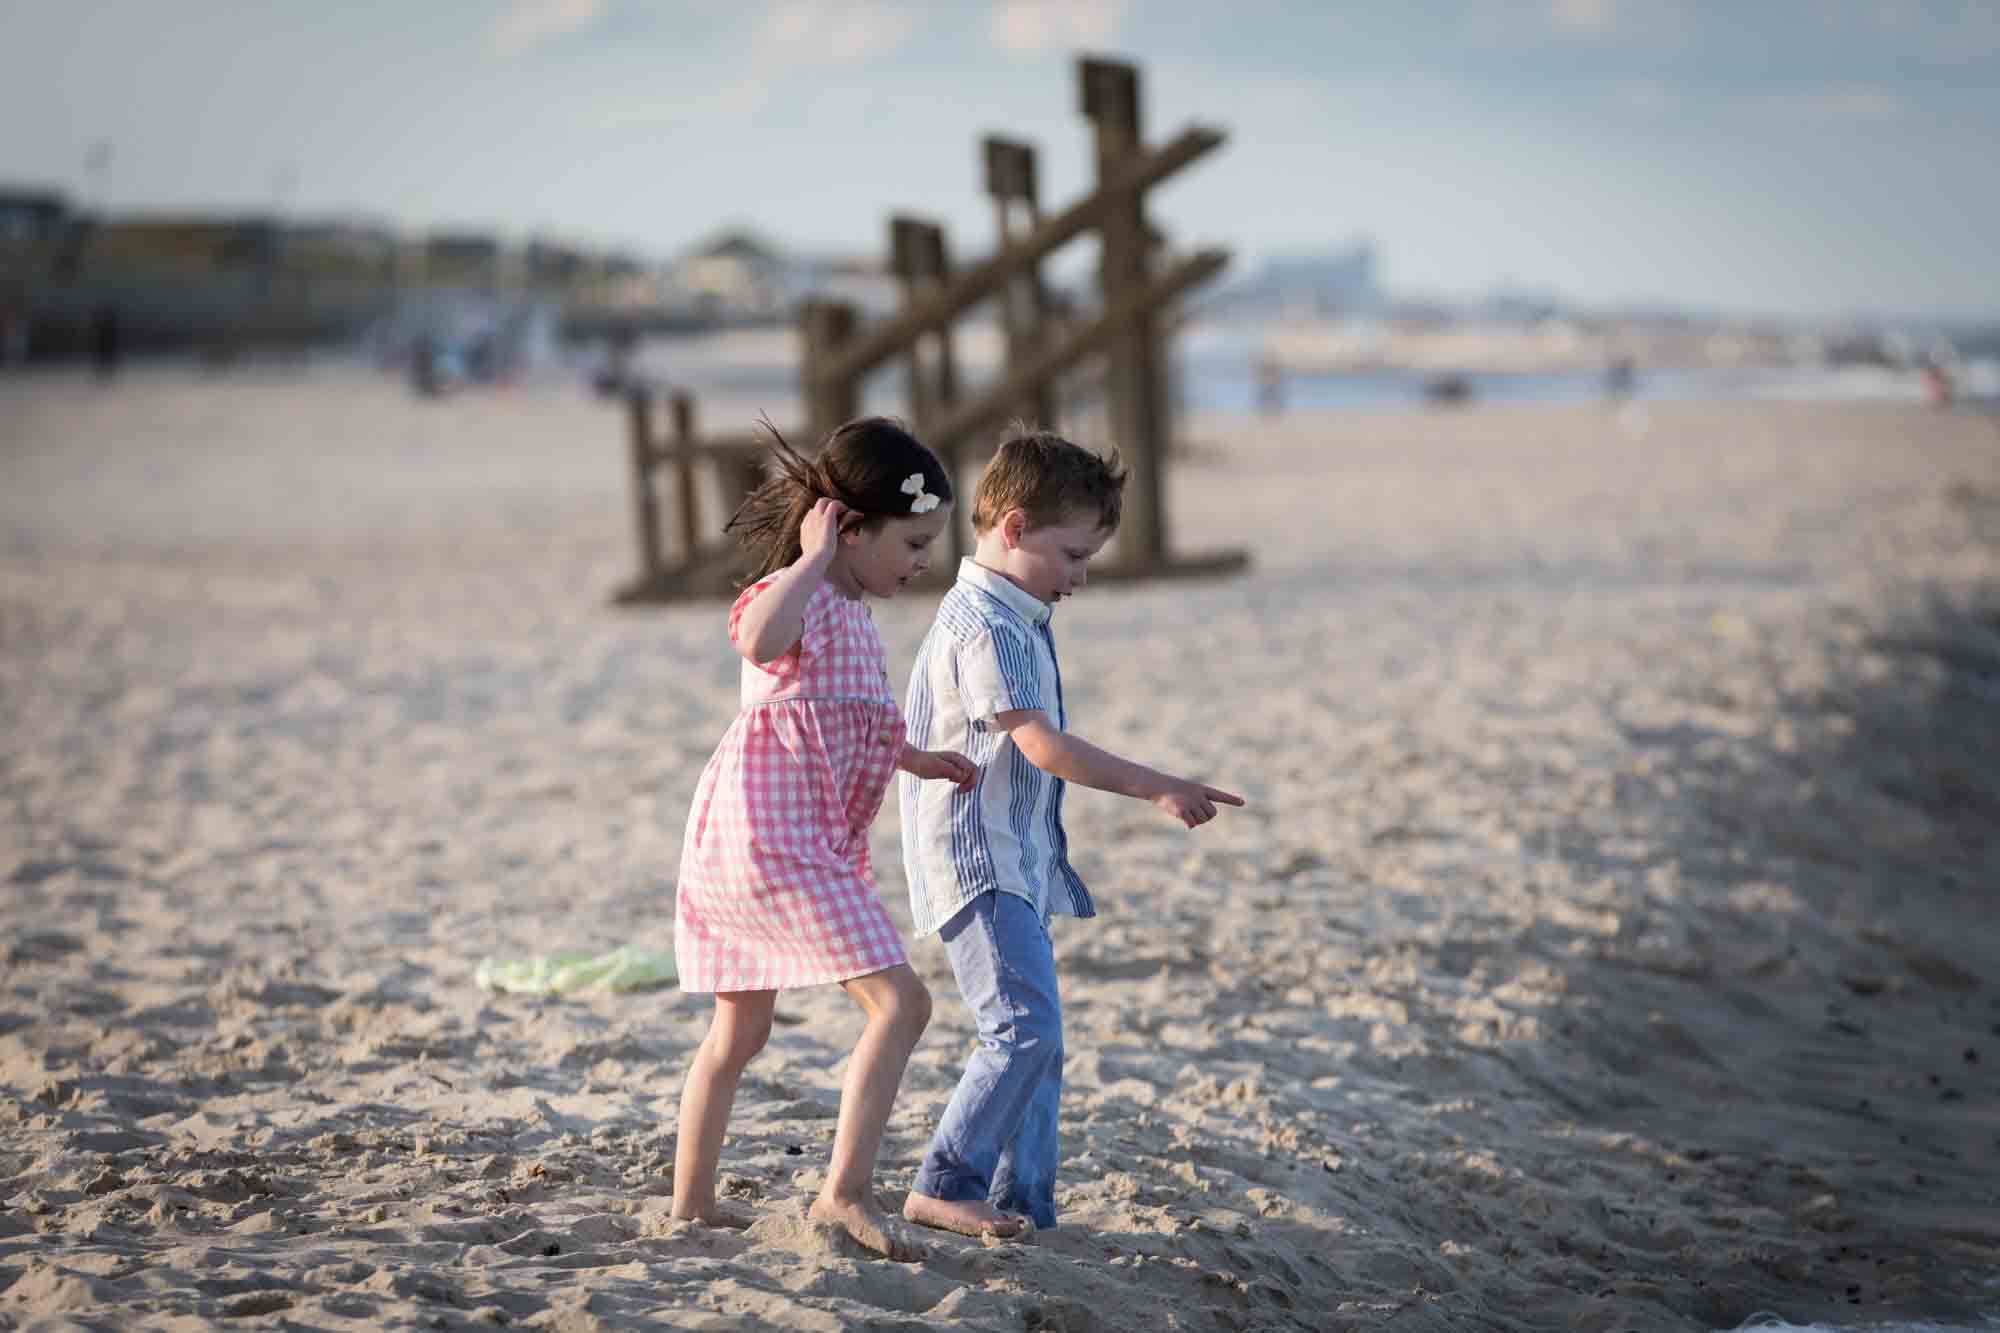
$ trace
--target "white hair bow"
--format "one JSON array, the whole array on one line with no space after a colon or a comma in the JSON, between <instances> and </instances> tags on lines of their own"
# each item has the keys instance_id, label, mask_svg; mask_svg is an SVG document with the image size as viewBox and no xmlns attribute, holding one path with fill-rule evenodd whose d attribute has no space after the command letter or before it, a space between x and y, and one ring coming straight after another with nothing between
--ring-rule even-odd
<instances>
[{"instance_id":1,"label":"white hair bow","mask_svg":"<svg viewBox=\"0 0 2000 1333\"><path fill-rule=\"evenodd\" d=\"M923 472L912 473L900 486L902 492L913 496L910 511L913 515L926 513L938 506L941 498L926 491Z\"/></svg>"}]
</instances>

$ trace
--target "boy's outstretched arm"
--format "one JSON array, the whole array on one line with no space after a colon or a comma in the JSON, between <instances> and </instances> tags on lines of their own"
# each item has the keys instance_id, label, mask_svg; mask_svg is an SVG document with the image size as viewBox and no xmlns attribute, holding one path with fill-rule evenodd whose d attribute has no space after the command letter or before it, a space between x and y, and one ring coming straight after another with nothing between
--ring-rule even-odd
<instances>
[{"instance_id":1,"label":"boy's outstretched arm","mask_svg":"<svg viewBox=\"0 0 2000 1333\"><path fill-rule=\"evenodd\" d=\"M995 717L995 725L1007 732L1021 753L1038 768L1063 780L1153 803L1192 828L1214 819L1218 804L1245 806L1245 798L1204 784L1170 775L1124 758L1055 728L1041 709L1004 711Z\"/></svg>"}]
</instances>

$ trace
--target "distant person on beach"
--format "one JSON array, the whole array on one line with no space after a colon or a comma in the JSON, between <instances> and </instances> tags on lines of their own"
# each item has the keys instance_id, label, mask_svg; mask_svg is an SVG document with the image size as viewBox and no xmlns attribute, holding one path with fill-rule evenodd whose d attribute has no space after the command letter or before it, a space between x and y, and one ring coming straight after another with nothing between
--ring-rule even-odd
<instances>
[{"instance_id":1,"label":"distant person on beach","mask_svg":"<svg viewBox=\"0 0 2000 1333\"><path fill-rule=\"evenodd\" d=\"M689 817L677 889L675 952L683 990L715 995L714 1021L690 1065L681 1099L672 1211L675 1217L722 1225L743 1224L720 1209L714 1196L717 1164L740 1074L768 1039L778 990L838 982L868 1016L847 1067L827 1178L811 1208L813 1218L840 1225L863 1246L900 1262L922 1257L922 1247L877 1205L872 1183L881 1137L909 1057L931 1018L931 1001L880 898L869 857L868 832L895 769L945 790L969 790L977 772L962 754L907 745L879 638L862 598L891 598L929 566L931 546L950 521L953 493L948 474L932 452L891 420L867 417L833 430L811 460L798 455L772 430L772 471L727 524L757 560L757 572L731 609L730 636L741 657L741 710L702 774Z\"/></svg>"},{"instance_id":2,"label":"distant person on beach","mask_svg":"<svg viewBox=\"0 0 2000 1333\"><path fill-rule=\"evenodd\" d=\"M447 388L447 368L445 362L445 351L438 337L429 330L418 334L411 347L409 366L412 389L420 396L431 397L441 395Z\"/></svg>"},{"instance_id":3,"label":"distant person on beach","mask_svg":"<svg viewBox=\"0 0 2000 1333\"><path fill-rule=\"evenodd\" d=\"M1265 415L1276 415L1282 411L1284 403L1284 369L1276 360L1261 355L1255 362L1254 373L1258 411Z\"/></svg>"},{"instance_id":4,"label":"distant person on beach","mask_svg":"<svg viewBox=\"0 0 2000 1333\"><path fill-rule=\"evenodd\" d=\"M16 284L0 287L0 366L25 364L28 356L30 332L29 309L25 294Z\"/></svg>"},{"instance_id":5,"label":"distant person on beach","mask_svg":"<svg viewBox=\"0 0 2000 1333\"><path fill-rule=\"evenodd\" d=\"M99 378L108 380L116 374L122 358L122 332L120 312L115 304L108 302L98 305L93 314L91 329L91 351L93 367Z\"/></svg>"},{"instance_id":6,"label":"distant person on beach","mask_svg":"<svg viewBox=\"0 0 2000 1333\"><path fill-rule=\"evenodd\" d=\"M1927 403L1934 407L1949 407L1954 399L1954 388L1950 374L1944 366L1935 360L1925 360L1921 370L1921 381Z\"/></svg>"},{"instance_id":7,"label":"distant person on beach","mask_svg":"<svg viewBox=\"0 0 2000 1333\"><path fill-rule=\"evenodd\" d=\"M1622 399L1629 397L1634 391L1636 384L1636 363L1630 355L1620 354L1613 357L1606 366L1604 380L1605 393L1609 398Z\"/></svg>"},{"instance_id":8,"label":"distant person on beach","mask_svg":"<svg viewBox=\"0 0 2000 1333\"><path fill-rule=\"evenodd\" d=\"M1244 805L1240 796L1131 762L1068 733L1061 677L1050 626L1053 605L1085 585L1088 563L1117 530L1126 475L1118 464L1047 432L1021 433L1003 443L977 485L971 514L978 544L940 605L912 672L906 708L913 745L965 751L977 768L977 780L954 789L906 778L900 784L904 855L916 934L940 936L980 1037L930 1144L903 1213L910 1221L963 1234L1009 1236L1054 1225L1064 1038L1049 922L1053 915L1094 916L1092 897L1069 862L1061 815L1065 785L1072 782L1150 802L1192 829L1215 818L1219 804Z\"/></svg>"}]
</instances>

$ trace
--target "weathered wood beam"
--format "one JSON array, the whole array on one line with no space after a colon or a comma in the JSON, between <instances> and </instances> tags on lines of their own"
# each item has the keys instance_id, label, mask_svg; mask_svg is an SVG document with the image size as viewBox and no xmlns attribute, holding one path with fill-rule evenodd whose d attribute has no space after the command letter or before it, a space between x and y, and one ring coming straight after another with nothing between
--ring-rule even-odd
<instances>
[{"instance_id":1,"label":"weathered wood beam","mask_svg":"<svg viewBox=\"0 0 2000 1333\"><path fill-rule=\"evenodd\" d=\"M1221 271L1228 263L1229 252L1211 249L1196 252L1119 301L1009 373L978 396L953 410L926 434L925 443L939 452L955 450L972 434L1005 419L1027 395L1121 333L1134 318L1159 307Z\"/></svg>"},{"instance_id":2,"label":"weathered wood beam","mask_svg":"<svg viewBox=\"0 0 2000 1333\"><path fill-rule=\"evenodd\" d=\"M1221 145L1226 137L1220 130L1192 126L1165 145L1132 159L1125 169L1103 183L1092 195L1045 221L1035 232L1004 245L994 254L956 274L933 295L887 319L855 332L834 354L828 354L808 369L814 386L837 384L864 375L900 352L911 338L944 326L964 310L993 295L1008 280L1076 236L1095 227L1135 195Z\"/></svg>"}]
</instances>

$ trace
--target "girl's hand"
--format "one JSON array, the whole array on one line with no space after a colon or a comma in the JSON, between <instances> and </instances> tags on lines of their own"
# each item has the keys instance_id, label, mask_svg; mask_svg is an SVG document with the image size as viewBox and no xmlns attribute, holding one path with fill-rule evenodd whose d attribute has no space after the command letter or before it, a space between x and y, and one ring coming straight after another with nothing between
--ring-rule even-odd
<instances>
[{"instance_id":1,"label":"girl's hand","mask_svg":"<svg viewBox=\"0 0 2000 1333\"><path fill-rule=\"evenodd\" d=\"M843 521L853 512L839 501L825 497L818 499L801 524L800 538L803 555L809 560L821 564L830 559L836 549Z\"/></svg>"},{"instance_id":2,"label":"girl's hand","mask_svg":"<svg viewBox=\"0 0 2000 1333\"><path fill-rule=\"evenodd\" d=\"M907 769L920 779L950 781L961 791L969 791L978 779L978 768L965 755L949 751L917 751L912 757Z\"/></svg>"},{"instance_id":3,"label":"girl's hand","mask_svg":"<svg viewBox=\"0 0 2000 1333\"><path fill-rule=\"evenodd\" d=\"M1196 782L1175 779L1167 789L1154 797L1152 803L1183 822L1190 829L1216 818L1218 803L1242 807L1246 801L1240 796Z\"/></svg>"}]
</instances>

